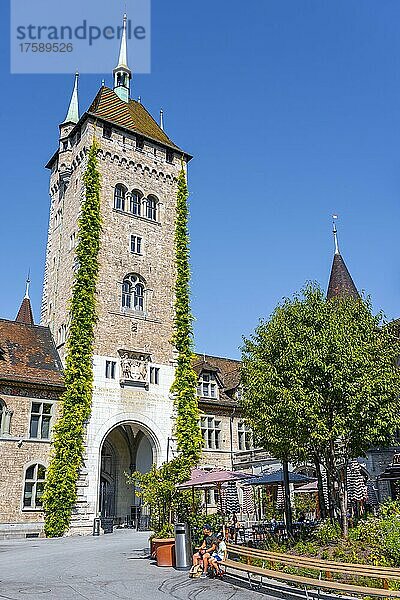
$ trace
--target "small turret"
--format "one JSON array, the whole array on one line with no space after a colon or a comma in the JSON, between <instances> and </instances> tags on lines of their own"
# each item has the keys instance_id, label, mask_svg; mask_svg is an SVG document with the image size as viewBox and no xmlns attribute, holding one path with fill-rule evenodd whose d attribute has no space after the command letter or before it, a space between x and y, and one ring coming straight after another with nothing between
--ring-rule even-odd
<instances>
[{"instance_id":1,"label":"small turret","mask_svg":"<svg viewBox=\"0 0 400 600\"><path fill-rule=\"evenodd\" d=\"M33 314L30 301L29 292L30 280L28 275L26 282L26 288L25 295L22 302L15 320L17 322L26 324L30 325L34 325Z\"/></svg>"},{"instance_id":2,"label":"small turret","mask_svg":"<svg viewBox=\"0 0 400 600\"><path fill-rule=\"evenodd\" d=\"M335 252L331 270L327 294L327 298L328 300L334 297L341 296L351 296L355 298L359 298L358 292L352 278L340 253L337 234L336 222L337 216L334 214L333 232Z\"/></svg>"}]
</instances>

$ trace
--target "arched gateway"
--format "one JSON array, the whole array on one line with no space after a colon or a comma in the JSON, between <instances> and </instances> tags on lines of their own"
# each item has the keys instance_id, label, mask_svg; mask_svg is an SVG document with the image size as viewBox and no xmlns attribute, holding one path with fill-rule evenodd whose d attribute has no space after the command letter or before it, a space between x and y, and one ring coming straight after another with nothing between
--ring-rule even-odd
<instances>
[{"instance_id":1,"label":"arched gateway","mask_svg":"<svg viewBox=\"0 0 400 600\"><path fill-rule=\"evenodd\" d=\"M137 471L144 473L149 471L153 463L157 463L157 442L154 434L143 425L136 422L126 421L115 426L106 434L101 445L99 464L100 468L98 498L98 513L103 517L112 517L117 521L122 523L136 520L141 502L135 493L134 487L127 483L127 475Z\"/></svg>"}]
</instances>

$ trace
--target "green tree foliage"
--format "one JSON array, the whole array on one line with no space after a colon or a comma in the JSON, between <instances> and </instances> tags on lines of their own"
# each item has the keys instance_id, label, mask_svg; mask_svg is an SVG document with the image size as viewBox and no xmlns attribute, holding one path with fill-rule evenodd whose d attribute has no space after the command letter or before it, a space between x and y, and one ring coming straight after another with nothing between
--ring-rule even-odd
<instances>
[{"instance_id":1,"label":"green tree foliage","mask_svg":"<svg viewBox=\"0 0 400 600\"><path fill-rule=\"evenodd\" d=\"M187 460L191 467L196 465L200 457L202 445L202 439L199 424L199 412L196 394L197 376L193 368L193 336L192 323L193 319L190 307L190 259L188 225L188 192L183 164L178 179L175 232L175 251L176 271L174 331L173 342L178 352L175 379L171 389L174 396L176 415L174 432L176 437L178 450Z\"/></svg>"},{"instance_id":2,"label":"green tree foliage","mask_svg":"<svg viewBox=\"0 0 400 600\"><path fill-rule=\"evenodd\" d=\"M53 451L46 479L43 501L45 513L45 532L48 537L62 536L69 527L71 514L77 496L76 487L79 470L82 465L84 450L85 424L90 415L91 409L93 378L92 360L96 309L95 293L98 274L98 257L101 227L100 204L100 177L97 167L97 154L98 146L95 140L89 151L87 167L84 174L85 194L78 226L78 244L76 250L76 255L79 265L75 276L70 303L70 320L65 371L65 384L66 390L61 399L61 415L54 429Z\"/></svg>"},{"instance_id":3,"label":"green tree foliage","mask_svg":"<svg viewBox=\"0 0 400 600\"><path fill-rule=\"evenodd\" d=\"M400 407L399 394L400 372L396 365L400 352L400 343L388 326L381 326L381 315L374 316L368 301L349 297L337 298L327 301L318 286L309 283L295 298L285 300L276 308L269 321L261 322L252 336L244 340L242 377L244 386L243 405L248 420L261 444L280 460L319 460L327 471L331 496L340 512L344 534L347 534L347 497L346 468L350 459L363 455L371 447L390 442L393 431L399 425Z\"/></svg>"}]
</instances>

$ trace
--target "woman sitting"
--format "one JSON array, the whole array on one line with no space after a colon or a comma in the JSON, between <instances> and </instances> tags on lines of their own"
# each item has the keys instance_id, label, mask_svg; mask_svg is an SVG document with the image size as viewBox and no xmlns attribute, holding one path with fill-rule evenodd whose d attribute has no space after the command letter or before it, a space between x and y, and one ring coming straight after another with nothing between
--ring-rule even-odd
<instances>
[{"instance_id":1,"label":"woman sitting","mask_svg":"<svg viewBox=\"0 0 400 600\"><path fill-rule=\"evenodd\" d=\"M222 533L218 533L216 537L217 537L218 545L216 549L212 554L209 560L209 564L215 572L217 576L221 577L223 576L223 572L220 567L220 564L226 560L227 556L227 547Z\"/></svg>"}]
</instances>

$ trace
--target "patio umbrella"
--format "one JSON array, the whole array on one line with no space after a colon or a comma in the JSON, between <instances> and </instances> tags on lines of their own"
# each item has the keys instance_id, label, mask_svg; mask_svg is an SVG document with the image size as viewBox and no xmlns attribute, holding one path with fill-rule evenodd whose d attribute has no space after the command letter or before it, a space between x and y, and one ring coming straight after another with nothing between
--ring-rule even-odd
<instances>
[{"instance_id":1,"label":"patio umbrella","mask_svg":"<svg viewBox=\"0 0 400 600\"><path fill-rule=\"evenodd\" d=\"M251 514L255 512L255 507L253 493L253 489L251 486L245 485L242 488L243 497L242 508L243 512L247 513L247 515Z\"/></svg>"},{"instance_id":2,"label":"patio umbrella","mask_svg":"<svg viewBox=\"0 0 400 600\"><path fill-rule=\"evenodd\" d=\"M305 484L298 487L294 490L294 493L314 493L318 491L318 483L316 480Z\"/></svg>"},{"instance_id":3,"label":"patio umbrella","mask_svg":"<svg viewBox=\"0 0 400 600\"><path fill-rule=\"evenodd\" d=\"M250 479L245 483L248 485L266 485L283 484L284 482L283 469L280 469L271 473L263 473L256 477ZM314 480L315 478L310 477L300 474L293 472L289 472L289 483L299 484L302 483L307 483Z\"/></svg>"},{"instance_id":4,"label":"patio umbrella","mask_svg":"<svg viewBox=\"0 0 400 600\"><path fill-rule=\"evenodd\" d=\"M371 506L376 506L379 504L377 494L377 490L372 480L368 479L366 485L367 494L367 498L366 502Z\"/></svg>"},{"instance_id":5,"label":"patio umbrella","mask_svg":"<svg viewBox=\"0 0 400 600\"><path fill-rule=\"evenodd\" d=\"M240 512L240 507L238 493L235 481L229 481L227 487L225 491L226 507L226 514L234 514Z\"/></svg>"},{"instance_id":6,"label":"patio umbrella","mask_svg":"<svg viewBox=\"0 0 400 600\"><path fill-rule=\"evenodd\" d=\"M284 509L285 502L284 495L284 489L283 484L278 484L277 492L277 496L276 507L279 511Z\"/></svg>"},{"instance_id":7,"label":"patio umbrella","mask_svg":"<svg viewBox=\"0 0 400 600\"><path fill-rule=\"evenodd\" d=\"M351 460L347 467L347 475L348 497L349 501L363 501L366 497L366 488L363 475L362 476L361 467L357 460Z\"/></svg>"},{"instance_id":8,"label":"patio umbrella","mask_svg":"<svg viewBox=\"0 0 400 600\"><path fill-rule=\"evenodd\" d=\"M188 481L176 485L178 489L200 488L215 487L223 483L230 481L235 481L248 479L252 476L241 472L218 469L208 471L202 470L200 475L198 468L193 476L193 473L191 477Z\"/></svg>"}]
</instances>

